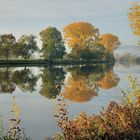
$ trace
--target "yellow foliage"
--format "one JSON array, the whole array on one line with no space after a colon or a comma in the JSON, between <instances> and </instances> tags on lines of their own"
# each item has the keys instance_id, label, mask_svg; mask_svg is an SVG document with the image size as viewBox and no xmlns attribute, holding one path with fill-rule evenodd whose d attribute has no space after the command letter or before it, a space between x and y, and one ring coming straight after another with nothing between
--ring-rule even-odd
<instances>
[{"instance_id":1,"label":"yellow foliage","mask_svg":"<svg viewBox=\"0 0 140 140\"><path fill-rule=\"evenodd\" d=\"M67 25L64 29L64 37L66 40L69 46L69 47L73 48L82 47L82 48L90 45L93 40L94 42L98 40L99 40L99 29L87 22L76 22L74 23L73 23L69 25Z\"/></svg>"},{"instance_id":2,"label":"yellow foliage","mask_svg":"<svg viewBox=\"0 0 140 140\"><path fill-rule=\"evenodd\" d=\"M128 14L128 18L131 23L130 26L132 29L134 34L138 36L140 36L140 4L139 6L138 2L133 2L132 4L132 8L131 6L130 10Z\"/></svg>"},{"instance_id":3,"label":"yellow foliage","mask_svg":"<svg viewBox=\"0 0 140 140\"><path fill-rule=\"evenodd\" d=\"M109 33L104 34L102 35L99 43L101 43L109 52L113 52L116 48L118 48L121 43L120 42L118 37Z\"/></svg>"},{"instance_id":4,"label":"yellow foliage","mask_svg":"<svg viewBox=\"0 0 140 140\"><path fill-rule=\"evenodd\" d=\"M76 80L72 77L70 77L68 81L68 83L65 87L63 94L64 98L68 99L74 102L86 102L90 100L91 100L92 97L97 96L97 93L83 80L82 79Z\"/></svg>"}]
</instances>

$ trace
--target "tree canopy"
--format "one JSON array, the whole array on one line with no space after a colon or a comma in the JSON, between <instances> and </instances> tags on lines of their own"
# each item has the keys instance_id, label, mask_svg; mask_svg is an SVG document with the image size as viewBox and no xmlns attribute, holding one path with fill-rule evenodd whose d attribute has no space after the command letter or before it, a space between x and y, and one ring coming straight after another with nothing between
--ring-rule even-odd
<instances>
[{"instance_id":1,"label":"tree canopy","mask_svg":"<svg viewBox=\"0 0 140 140\"><path fill-rule=\"evenodd\" d=\"M101 35L100 43L110 52L112 52L119 47L121 43L120 44L119 38L115 35L108 33Z\"/></svg>"},{"instance_id":2,"label":"tree canopy","mask_svg":"<svg viewBox=\"0 0 140 140\"><path fill-rule=\"evenodd\" d=\"M12 53L12 51L15 46L16 41L15 37L11 34L2 34L4 35L0 35L0 52L1 56L6 57L7 61L9 57Z\"/></svg>"},{"instance_id":3,"label":"tree canopy","mask_svg":"<svg viewBox=\"0 0 140 140\"><path fill-rule=\"evenodd\" d=\"M47 59L62 59L65 53L65 48L61 33L61 32L56 29L58 28L53 27L49 27L40 32L41 40L43 42L42 45L42 56Z\"/></svg>"},{"instance_id":4,"label":"tree canopy","mask_svg":"<svg viewBox=\"0 0 140 140\"><path fill-rule=\"evenodd\" d=\"M128 14L128 18L131 23L130 26L132 29L134 34L140 36L140 4L137 2L133 2Z\"/></svg>"},{"instance_id":5,"label":"tree canopy","mask_svg":"<svg viewBox=\"0 0 140 140\"><path fill-rule=\"evenodd\" d=\"M19 57L20 56L24 58L25 60L30 58L33 54L34 53L38 51L39 49L37 45L37 42L35 40L36 37L33 35L23 35L18 39L17 44L14 51L15 55Z\"/></svg>"},{"instance_id":6,"label":"tree canopy","mask_svg":"<svg viewBox=\"0 0 140 140\"><path fill-rule=\"evenodd\" d=\"M133 32L133 34L139 37L140 37L140 4L137 2L133 2L131 8L129 9L128 18L130 22L130 26ZM140 44L140 41L137 43Z\"/></svg>"},{"instance_id":7,"label":"tree canopy","mask_svg":"<svg viewBox=\"0 0 140 140\"><path fill-rule=\"evenodd\" d=\"M69 47L74 48L81 47L79 48L84 48L88 46L91 46L92 42L95 42L99 40L99 35L100 37L99 31L100 30L91 24L87 22L74 22L76 23L72 23L66 26L63 31L64 31L64 37L66 40L69 46Z\"/></svg>"}]
</instances>

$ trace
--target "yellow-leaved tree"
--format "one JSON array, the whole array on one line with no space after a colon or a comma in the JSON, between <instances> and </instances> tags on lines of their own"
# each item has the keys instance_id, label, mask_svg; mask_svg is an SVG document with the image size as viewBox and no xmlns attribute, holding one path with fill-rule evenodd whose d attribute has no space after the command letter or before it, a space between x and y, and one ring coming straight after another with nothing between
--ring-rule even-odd
<instances>
[{"instance_id":1,"label":"yellow-leaved tree","mask_svg":"<svg viewBox=\"0 0 140 140\"><path fill-rule=\"evenodd\" d=\"M99 31L100 30L91 24L87 22L75 22L70 24L65 27L64 28L63 33L64 31L64 37L67 42L69 47L74 48L85 48L87 46L89 47L90 46L92 42L94 42L98 41L100 36Z\"/></svg>"},{"instance_id":2,"label":"yellow-leaved tree","mask_svg":"<svg viewBox=\"0 0 140 140\"><path fill-rule=\"evenodd\" d=\"M133 32L133 34L139 37L140 37L140 4L137 2L133 2L129 12L128 14L128 18L130 22L130 27L132 28ZM140 45L140 42L139 43Z\"/></svg>"},{"instance_id":3,"label":"yellow-leaved tree","mask_svg":"<svg viewBox=\"0 0 140 140\"><path fill-rule=\"evenodd\" d=\"M129 12L128 14L128 18L131 23L130 22L130 26L132 29L134 34L138 36L140 36L140 4L137 2L133 2Z\"/></svg>"},{"instance_id":4,"label":"yellow-leaved tree","mask_svg":"<svg viewBox=\"0 0 140 140\"><path fill-rule=\"evenodd\" d=\"M121 43L120 44L119 38L115 35L108 33L101 35L101 37L99 43L101 43L109 52L113 53L113 51L119 47Z\"/></svg>"}]
</instances>

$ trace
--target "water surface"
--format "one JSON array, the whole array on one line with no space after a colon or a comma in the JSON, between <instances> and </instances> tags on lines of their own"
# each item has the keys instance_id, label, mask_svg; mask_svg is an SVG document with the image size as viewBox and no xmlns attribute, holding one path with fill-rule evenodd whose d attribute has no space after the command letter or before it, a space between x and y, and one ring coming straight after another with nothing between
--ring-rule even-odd
<instances>
[{"instance_id":1,"label":"water surface","mask_svg":"<svg viewBox=\"0 0 140 140\"><path fill-rule=\"evenodd\" d=\"M21 118L20 127L25 129L25 134L34 140L44 139L46 136L50 137L60 131L56 123L56 118L54 117L55 111L55 107L56 103L59 93L63 93L68 105L68 109L70 117L74 117L83 111L89 114L97 114L112 100L120 102L123 95L121 90L125 90L129 86L128 77L130 74L133 76L139 77L140 71L140 66L137 64L123 64L117 63L114 65L100 65L78 66L68 66L46 67L0 67L0 113L3 117L4 126L7 130L9 128L8 121L13 115L11 110L13 103L13 96L16 96L17 105L20 109L19 117Z\"/></svg>"}]
</instances>

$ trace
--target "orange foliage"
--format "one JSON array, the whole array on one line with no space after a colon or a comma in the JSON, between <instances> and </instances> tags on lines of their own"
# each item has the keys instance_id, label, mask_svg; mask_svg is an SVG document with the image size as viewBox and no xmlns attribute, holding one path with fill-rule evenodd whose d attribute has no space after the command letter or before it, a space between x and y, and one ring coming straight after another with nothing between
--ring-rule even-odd
<instances>
[{"instance_id":1,"label":"orange foliage","mask_svg":"<svg viewBox=\"0 0 140 140\"><path fill-rule=\"evenodd\" d=\"M66 85L66 86L63 93L64 98L68 99L74 102L86 102L90 100L91 100L92 97L97 96L97 93L83 80L82 79L76 80L74 78L70 77L68 81L68 85Z\"/></svg>"},{"instance_id":2,"label":"orange foliage","mask_svg":"<svg viewBox=\"0 0 140 140\"><path fill-rule=\"evenodd\" d=\"M105 33L107 34L103 34L101 37L100 42L109 52L113 52L115 49L119 47L120 43L119 38L116 36L109 33Z\"/></svg>"},{"instance_id":3,"label":"orange foliage","mask_svg":"<svg viewBox=\"0 0 140 140\"><path fill-rule=\"evenodd\" d=\"M64 37L68 43L69 47L73 48L77 47L75 48L80 47L85 47L90 45L92 41L97 41L99 38L99 29L87 22L76 22L74 23L73 23L69 25L67 25L64 29Z\"/></svg>"},{"instance_id":4,"label":"orange foliage","mask_svg":"<svg viewBox=\"0 0 140 140\"><path fill-rule=\"evenodd\" d=\"M62 97L58 100L57 113L55 116L57 118L57 122L58 126L62 129L62 139L71 140L122 140L126 139L130 140L134 140L132 139L139 140L140 138L140 102L138 104L138 102L140 95L140 85L138 82L137 84L137 79L133 79L129 76L130 86L131 89L126 92L124 92L125 97L124 95L123 103L110 102L108 106L97 115L93 114L94 115L86 115L84 112L79 115L75 119L75 117L71 119L69 118L69 114L67 110L67 105L62 95L59 96ZM128 99L132 94L131 99L136 99L131 101Z\"/></svg>"},{"instance_id":5,"label":"orange foliage","mask_svg":"<svg viewBox=\"0 0 140 140\"><path fill-rule=\"evenodd\" d=\"M118 83L119 79L117 75L112 72L114 71L111 70L107 72L106 72L104 77L101 81L97 82L97 84L100 88L105 89L109 89L113 87L116 87Z\"/></svg>"}]
</instances>

